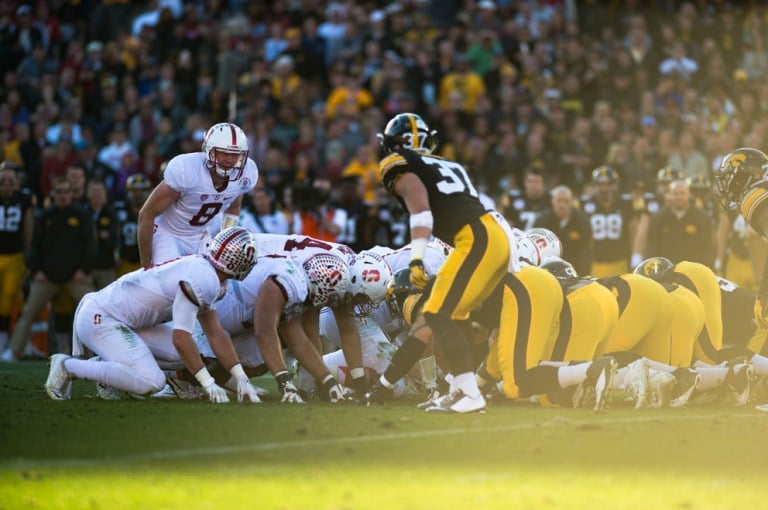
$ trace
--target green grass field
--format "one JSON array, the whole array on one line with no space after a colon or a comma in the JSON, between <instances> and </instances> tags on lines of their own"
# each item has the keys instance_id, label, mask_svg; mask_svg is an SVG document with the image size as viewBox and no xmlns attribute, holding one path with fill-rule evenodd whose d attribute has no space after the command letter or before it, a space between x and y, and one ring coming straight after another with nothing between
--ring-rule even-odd
<instances>
[{"instance_id":1,"label":"green grass field","mask_svg":"<svg viewBox=\"0 0 768 510\"><path fill-rule=\"evenodd\" d=\"M272 400L256 406L232 404L215 406L204 401L153 400L108 402L97 400L92 383L75 382L73 401L49 401L42 389L48 365L36 361L13 365L0 365L0 509L247 509L566 509L766 509L768 462L768 413L720 407L636 411L618 404L599 416L588 410L543 409L508 405L491 406L486 415L429 415L415 408L412 401L371 408L313 403L302 407L281 405Z\"/></svg>"}]
</instances>

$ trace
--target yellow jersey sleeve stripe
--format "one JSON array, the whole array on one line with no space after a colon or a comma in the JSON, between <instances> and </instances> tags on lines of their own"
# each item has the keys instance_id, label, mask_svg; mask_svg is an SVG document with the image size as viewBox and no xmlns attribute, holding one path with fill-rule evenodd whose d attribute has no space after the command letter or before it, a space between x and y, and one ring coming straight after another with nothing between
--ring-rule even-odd
<instances>
[{"instance_id":1,"label":"yellow jersey sleeve stripe","mask_svg":"<svg viewBox=\"0 0 768 510\"><path fill-rule=\"evenodd\" d=\"M392 154L380 162L380 177L383 182L387 173L393 168L407 164L406 160L401 155L397 154Z\"/></svg>"},{"instance_id":2,"label":"yellow jersey sleeve stripe","mask_svg":"<svg viewBox=\"0 0 768 510\"><path fill-rule=\"evenodd\" d=\"M758 188L750 191L746 197L742 200L741 209L742 215L748 223L751 222L751 219L758 207L768 199L768 191L762 188Z\"/></svg>"}]
</instances>

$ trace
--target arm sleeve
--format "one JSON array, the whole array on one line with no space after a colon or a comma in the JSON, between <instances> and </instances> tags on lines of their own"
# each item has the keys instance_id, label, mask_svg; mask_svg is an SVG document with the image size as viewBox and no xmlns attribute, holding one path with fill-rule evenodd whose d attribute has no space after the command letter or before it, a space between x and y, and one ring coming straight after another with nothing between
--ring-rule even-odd
<instances>
[{"instance_id":1,"label":"arm sleeve","mask_svg":"<svg viewBox=\"0 0 768 510\"><path fill-rule=\"evenodd\" d=\"M180 285L176 292L172 308L173 328L187 332L191 334L194 328L197 314L199 309L187 296Z\"/></svg>"}]
</instances>

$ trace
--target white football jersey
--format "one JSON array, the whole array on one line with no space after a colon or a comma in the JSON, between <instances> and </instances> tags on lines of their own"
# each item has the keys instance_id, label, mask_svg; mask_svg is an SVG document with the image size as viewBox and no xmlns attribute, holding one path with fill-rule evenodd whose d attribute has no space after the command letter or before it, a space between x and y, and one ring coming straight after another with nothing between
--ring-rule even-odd
<instances>
[{"instance_id":1,"label":"white football jersey","mask_svg":"<svg viewBox=\"0 0 768 510\"><path fill-rule=\"evenodd\" d=\"M239 179L229 183L223 191L217 191L213 184L212 178L206 166L204 153L200 152L179 155L170 160L163 175L164 180L170 187L182 195L155 219L155 223L161 228L178 236L198 236L211 220L221 215L239 196L252 190L258 179L258 170L256 164L249 158Z\"/></svg>"},{"instance_id":2,"label":"white football jersey","mask_svg":"<svg viewBox=\"0 0 768 510\"><path fill-rule=\"evenodd\" d=\"M389 266L393 274L400 270L408 267L411 259L411 250L410 243L398 249L394 249L382 246L375 246L369 250L383 257L385 261ZM435 275L446 259L452 248L444 242L437 239L433 239L428 244L425 252L423 262L428 275Z\"/></svg>"},{"instance_id":3,"label":"white football jersey","mask_svg":"<svg viewBox=\"0 0 768 510\"><path fill-rule=\"evenodd\" d=\"M308 236L300 235L255 234L258 245L258 256L275 255L291 256L301 265L313 255L320 253L330 253L339 257L350 265L354 262L355 252L347 246L342 244L319 240Z\"/></svg>"},{"instance_id":4,"label":"white football jersey","mask_svg":"<svg viewBox=\"0 0 768 510\"><path fill-rule=\"evenodd\" d=\"M308 284L305 273L292 257L276 256L260 257L257 264L243 281L229 280L226 296L214 306L218 313L222 327L232 335L236 335L253 327L255 302L262 284L270 278L274 279L282 288L287 299L283 309L282 320L289 320L303 313L308 307L307 301L309 293Z\"/></svg>"},{"instance_id":5,"label":"white football jersey","mask_svg":"<svg viewBox=\"0 0 768 510\"><path fill-rule=\"evenodd\" d=\"M103 310L119 321L134 329L147 328L171 320L173 303L181 282L186 282L185 291L191 293L190 299L197 302L200 311L208 310L223 294L226 288L219 280L215 269L203 255L189 255L146 269L141 269L128 273L101 290L93 294L93 298Z\"/></svg>"}]
</instances>

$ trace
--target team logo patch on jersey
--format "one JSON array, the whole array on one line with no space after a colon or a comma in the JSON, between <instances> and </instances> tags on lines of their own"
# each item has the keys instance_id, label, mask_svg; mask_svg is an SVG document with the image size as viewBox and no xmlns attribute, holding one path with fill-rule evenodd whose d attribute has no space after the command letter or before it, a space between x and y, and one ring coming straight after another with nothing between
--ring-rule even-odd
<instances>
[{"instance_id":1,"label":"team logo patch on jersey","mask_svg":"<svg viewBox=\"0 0 768 510\"><path fill-rule=\"evenodd\" d=\"M209 195L207 194L202 194L200 198L201 201L204 202L209 198Z\"/></svg>"},{"instance_id":2,"label":"team logo patch on jersey","mask_svg":"<svg viewBox=\"0 0 768 510\"><path fill-rule=\"evenodd\" d=\"M250 186L250 179L246 177L246 178L241 179L240 184L241 191L242 190L247 190Z\"/></svg>"}]
</instances>

